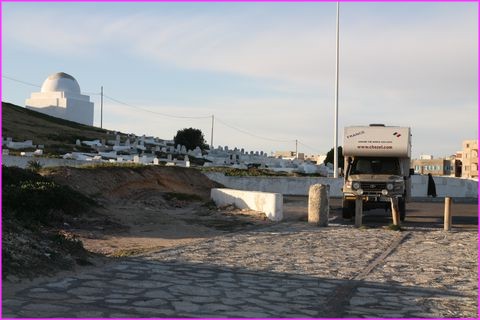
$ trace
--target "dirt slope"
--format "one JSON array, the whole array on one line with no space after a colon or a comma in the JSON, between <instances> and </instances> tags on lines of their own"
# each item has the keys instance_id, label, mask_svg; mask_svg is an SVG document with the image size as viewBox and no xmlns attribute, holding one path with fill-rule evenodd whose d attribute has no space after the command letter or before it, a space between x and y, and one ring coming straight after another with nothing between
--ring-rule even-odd
<instances>
[{"instance_id":1,"label":"dirt slope","mask_svg":"<svg viewBox=\"0 0 480 320\"><path fill-rule=\"evenodd\" d=\"M121 200L141 200L147 198L164 193L178 193L195 195L208 202L211 188L217 187L220 185L210 180L198 170L194 169L178 167L150 166L143 167L110 167L84 168L61 167L49 170L45 173L59 183L68 185L74 189L88 196L99 197L112 201Z\"/></svg>"},{"instance_id":2,"label":"dirt slope","mask_svg":"<svg viewBox=\"0 0 480 320\"><path fill-rule=\"evenodd\" d=\"M210 203L210 189L221 186L210 180L198 170L189 168L153 166L143 167L103 167L91 169L85 168L63 168L48 169L44 173L60 184L66 185L96 200L102 206L96 210L98 215L83 221L82 225L78 225L69 230L79 237L87 250L111 256L121 256L141 253L184 244L225 233L268 224L263 213L239 210L232 207L218 209Z\"/></svg>"}]
</instances>

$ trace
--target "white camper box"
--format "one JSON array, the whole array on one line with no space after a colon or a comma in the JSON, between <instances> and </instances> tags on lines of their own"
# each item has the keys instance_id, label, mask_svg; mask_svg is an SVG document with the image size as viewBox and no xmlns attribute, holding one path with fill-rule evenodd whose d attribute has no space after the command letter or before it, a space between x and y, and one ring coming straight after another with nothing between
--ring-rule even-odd
<instances>
[{"instance_id":1,"label":"white camper box","mask_svg":"<svg viewBox=\"0 0 480 320\"><path fill-rule=\"evenodd\" d=\"M392 157L411 158L410 128L404 127L363 126L345 127L343 152L345 156L373 156Z\"/></svg>"}]
</instances>

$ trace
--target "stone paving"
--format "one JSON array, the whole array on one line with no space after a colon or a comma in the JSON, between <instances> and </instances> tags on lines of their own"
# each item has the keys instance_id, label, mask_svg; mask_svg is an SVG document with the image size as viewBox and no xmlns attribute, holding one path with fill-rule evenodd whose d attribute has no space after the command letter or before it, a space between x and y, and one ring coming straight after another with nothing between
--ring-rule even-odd
<instances>
[{"instance_id":1,"label":"stone paving","mask_svg":"<svg viewBox=\"0 0 480 320\"><path fill-rule=\"evenodd\" d=\"M358 229L343 225L335 225L325 228L311 226L304 222L284 222L259 230L221 236L196 244L158 252L146 256L127 259L61 279L51 280L22 290L13 295L3 292L3 317L227 317L245 317L249 318L282 317L294 318L317 317L477 317L477 232L466 231L446 233L442 231L412 229L400 232L380 228Z\"/></svg>"}]
</instances>

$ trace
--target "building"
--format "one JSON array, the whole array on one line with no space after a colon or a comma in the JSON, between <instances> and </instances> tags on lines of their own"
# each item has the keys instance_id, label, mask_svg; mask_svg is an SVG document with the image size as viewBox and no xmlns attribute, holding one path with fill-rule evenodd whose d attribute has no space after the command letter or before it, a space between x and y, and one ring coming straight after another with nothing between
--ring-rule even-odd
<instances>
[{"instance_id":1,"label":"building","mask_svg":"<svg viewBox=\"0 0 480 320\"><path fill-rule=\"evenodd\" d=\"M440 176L456 176L456 160L449 158L445 159L441 158L436 159L424 157L420 159L415 159L411 161L411 168L413 168L416 174L429 174ZM458 176L461 175L457 172Z\"/></svg>"},{"instance_id":2,"label":"building","mask_svg":"<svg viewBox=\"0 0 480 320\"><path fill-rule=\"evenodd\" d=\"M465 140L462 144L462 178L471 178L478 179L478 140Z\"/></svg>"},{"instance_id":3,"label":"building","mask_svg":"<svg viewBox=\"0 0 480 320\"><path fill-rule=\"evenodd\" d=\"M296 156L296 152L294 151L277 151L274 153L274 157L288 160L293 160L295 159L304 160L304 153L298 153L298 157Z\"/></svg>"},{"instance_id":4,"label":"building","mask_svg":"<svg viewBox=\"0 0 480 320\"><path fill-rule=\"evenodd\" d=\"M60 72L51 75L45 80L41 88L41 91L32 93L30 98L25 101L26 108L60 118L88 125L93 126L94 114L94 105L90 100L89 96L81 94L80 86L73 76Z\"/></svg>"}]
</instances>

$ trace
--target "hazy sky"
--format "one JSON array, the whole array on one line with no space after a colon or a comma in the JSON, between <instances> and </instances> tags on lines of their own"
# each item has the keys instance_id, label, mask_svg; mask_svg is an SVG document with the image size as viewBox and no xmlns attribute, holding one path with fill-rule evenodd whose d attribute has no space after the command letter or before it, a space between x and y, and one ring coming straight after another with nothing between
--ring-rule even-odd
<instances>
[{"instance_id":1,"label":"hazy sky","mask_svg":"<svg viewBox=\"0 0 480 320\"><path fill-rule=\"evenodd\" d=\"M299 152L325 154L333 145L335 58L335 27L336 3L10 3L2 3L2 100L23 106L30 93L40 89L7 79L4 76L39 85L53 72L66 72L78 79L82 92L98 93L102 84L106 95L134 106L156 112L151 113L125 106L107 98L104 99L104 128L172 139L177 130L188 127L201 128L210 143L211 118L187 119L166 117L156 113L191 117L216 115L214 146L242 147L248 150L295 150L295 139L300 140ZM414 154L450 155L461 149L462 140L477 138L478 56L478 3L356 3L348 2L340 4L340 57L339 144L343 143L343 126L380 123L412 127ZM100 126L100 96L94 94L90 97L95 103L95 124Z\"/></svg>"}]
</instances>

